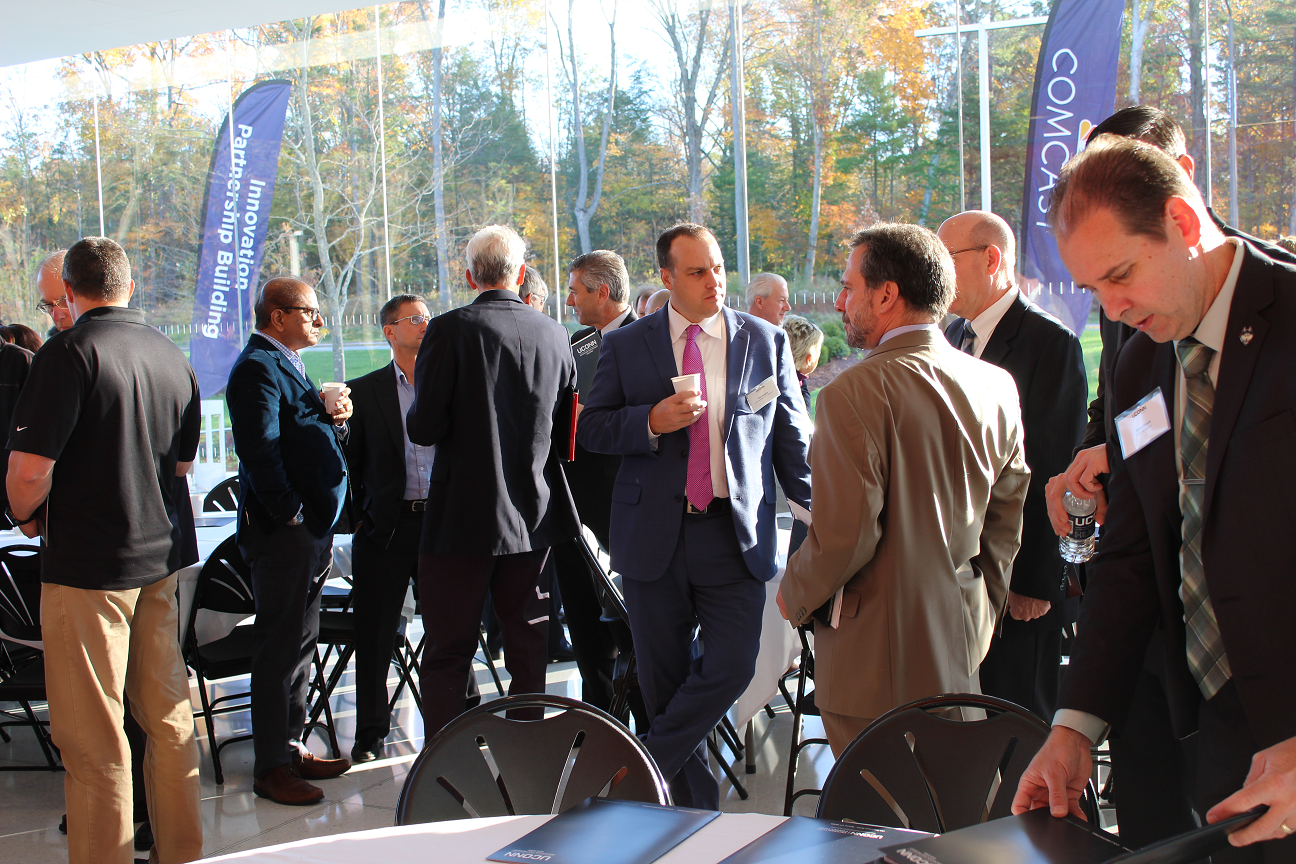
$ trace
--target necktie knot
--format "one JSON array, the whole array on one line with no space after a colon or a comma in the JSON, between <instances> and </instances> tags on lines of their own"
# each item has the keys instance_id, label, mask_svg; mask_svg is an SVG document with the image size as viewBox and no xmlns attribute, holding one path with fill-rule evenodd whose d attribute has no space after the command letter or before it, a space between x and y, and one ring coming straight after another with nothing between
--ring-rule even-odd
<instances>
[{"instance_id":1,"label":"necktie knot","mask_svg":"<svg viewBox=\"0 0 1296 864\"><path fill-rule=\"evenodd\" d=\"M1192 337L1188 337L1175 344L1177 357L1187 379L1194 379L1206 373L1215 352Z\"/></svg>"},{"instance_id":2,"label":"necktie knot","mask_svg":"<svg viewBox=\"0 0 1296 864\"><path fill-rule=\"evenodd\" d=\"M964 319L962 332L959 346L959 350L968 354L972 354L976 335L970 320Z\"/></svg>"},{"instance_id":3,"label":"necktie knot","mask_svg":"<svg viewBox=\"0 0 1296 864\"><path fill-rule=\"evenodd\" d=\"M687 342L691 343L695 342L697 334L700 332L701 328L699 324L690 324L686 329L686 334Z\"/></svg>"}]
</instances>

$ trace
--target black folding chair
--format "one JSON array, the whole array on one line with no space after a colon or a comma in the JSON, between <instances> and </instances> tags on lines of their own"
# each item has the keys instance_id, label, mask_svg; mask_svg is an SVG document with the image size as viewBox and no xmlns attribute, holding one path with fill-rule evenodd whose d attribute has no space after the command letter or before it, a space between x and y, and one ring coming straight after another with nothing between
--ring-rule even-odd
<instances>
[{"instance_id":1,"label":"black folding chair","mask_svg":"<svg viewBox=\"0 0 1296 864\"><path fill-rule=\"evenodd\" d=\"M628 718L631 694L638 689L633 642L628 611L622 594L598 560L583 535L578 538L584 556L593 576L596 595L605 613L600 619L612 626L618 654L614 670L614 696L609 713L624 723ZM722 753L715 739L718 735L728 744L737 759L743 758L743 746L735 729L726 715L707 739L707 747L742 800L749 799L749 793Z\"/></svg>"},{"instance_id":2,"label":"black folding chair","mask_svg":"<svg viewBox=\"0 0 1296 864\"><path fill-rule=\"evenodd\" d=\"M224 778L220 758L221 751L230 744L253 739L249 732L218 741L214 721L217 716L247 710L250 698L250 692L233 693L211 698L207 695L210 682L250 674L254 650L253 627L236 625L226 636L199 646L195 625L200 610L248 616L255 615L255 605L251 583L250 569L239 553L235 536L231 536L221 543L202 566L195 587L194 597L182 638L182 651L186 663L196 674L204 721L207 728L216 784L223 784ZM306 734L312 729L322 730L328 737L334 753L338 753L335 730L330 726L316 722L312 715ZM322 680L318 663L315 672L316 681Z\"/></svg>"},{"instance_id":3,"label":"black folding chair","mask_svg":"<svg viewBox=\"0 0 1296 864\"><path fill-rule=\"evenodd\" d=\"M47 703L44 670L43 653L30 643L41 643L40 606L41 591L40 572L40 550L38 546L23 545L0 548L0 633L13 642L5 642L0 653L0 702L17 702L22 713L0 710L0 739L9 744L8 727L27 727L33 729L47 765L4 765L2 770L61 770L48 729L48 721L37 717L32 703Z\"/></svg>"},{"instance_id":4,"label":"black folding chair","mask_svg":"<svg viewBox=\"0 0 1296 864\"><path fill-rule=\"evenodd\" d=\"M822 819L846 820L941 833L1010 815L1011 803L1022 773L1049 735L1050 727L1025 709L1003 699L975 694L950 694L918 700L892 710L871 724L845 748L826 780L815 816ZM982 720L950 719L944 715L957 708L983 708L988 716ZM1097 824L1096 795L1090 782L1082 803L1092 823Z\"/></svg>"},{"instance_id":5,"label":"black folding chair","mask_svg":"<svg viewBox=\"0 0 1296 864\"><path fill-rule=\"evenodd\" d=\"M208 492L203 501L203 512L233 512L237 510L237 502L240 489L238 477L232 477L220 482Z\"/></svg>"},{"instance_id":6,"label":"black folding chair","mask_svg":"<svg viewBox=\"0 0 1296 864\"><path fill-rule=\"evenodd\" d=\"M806 683L814 680L814 658L808 635L813 631L814 621L810 620L797 628L802 647L799 666L797 670L797 687L795 699L787 691L784 681L780 678L779 687L792 711L792 731L785 790L784 815L791 817L796 800L806 795L819 795L821 790L814 788L795 789L795 779L802 751L811 746L826 746L830 743L825 737L801 739L803 720L805 716L821 716L814 699L814 690L806 691Z\"/></svg>"},{"instance_id":7,"label":"black folding chair","mask_svg":"<svg viewBox=\"0 0 1296 864\"><path fill-rule=\"evenodd\" d=\"M397 805L396 826L477 817L558 813L592 796L669 805L671 801L666 781L642 743L612 716L575 699L541 694L523 694L494 700L462 714L431 739L411 767ZM539 720L514 720L504 717L505 712L557 709L559 713Z\"/></svg>"}]
</instances>

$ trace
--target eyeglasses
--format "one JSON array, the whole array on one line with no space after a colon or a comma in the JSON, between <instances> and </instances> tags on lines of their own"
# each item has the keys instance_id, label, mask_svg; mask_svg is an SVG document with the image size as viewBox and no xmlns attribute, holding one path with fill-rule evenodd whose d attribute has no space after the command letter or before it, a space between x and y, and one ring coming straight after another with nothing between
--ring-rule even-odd
<instances>
[{"instance_id":1,"label":"eyeglasses","mask_svg":"<svg viewBox=\"0 0 1296 864\"><path fill-rule=\"evenodd\" d=\"M280 309L301 311L307 313L309 320L313 321L318 318L322 318L321 310L317 308L297 306L281 306Z\"/></svg>"},{"instance_id":2,"label":"eyeglasses","mask_svg":"<svg viewBox=\"0 0 1296 864\"><path fill-rule=\"evenodd\" d=\"M990 247L986 244L957 250L950 250L949 254L952 256L969 251L982 251Z\"/></svg>"},{"instance_id":3,"label":"eyeglasses","mask_svg":"<svg viewBox=\"0 0 1296 864\"><path fill-rule=\"evenodd\" d=\"M57 308L68 309L66 297L62 297L53 303L43 299L36 304L37 310L47 315L52 314L52 309Z\"/></svg>"},{"instance_id":4,"label":"eyeglasses","mask_svg":"<svg viewBox=\"0 0 1296 864\"><path fill-rule=\"evenodd\" d=\"M389 323L393 325L408 320L416 326L420 326L431 321L431 317L420 315L413 315L400 318Z\"/></svg>"}]
</instances>

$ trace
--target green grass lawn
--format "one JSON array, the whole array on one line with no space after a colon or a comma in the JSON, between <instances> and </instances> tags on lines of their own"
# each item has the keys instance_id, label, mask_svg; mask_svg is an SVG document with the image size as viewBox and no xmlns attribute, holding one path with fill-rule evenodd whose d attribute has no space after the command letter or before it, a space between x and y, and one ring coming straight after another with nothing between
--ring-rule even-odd
<instances>
[{"instance_id":1,"label":"green grass lawn","mask_svg":"<svg viewBox=\"0 0 1296 864\"><path fill-rule=\"evenodd\" d=\"M351 380L386 365L391 362L391 354L389 349L366 349L346 348L345 353L345 380ZM308 376L318 385L326 381L335 381L332 351L306 351L301 354Z\"/></svg>"},{"instance_id":2,"label":"green grass lawn","mask_svg":"<svg viewBox=\"0 0 1296 864\"><path fill-rule=\"evenodd\" d=\"M1088 382L1088 402L1092 402L1096 396L1099 370L1099 363L1102 345L1100 330L1094 326L1083 331L1080 339Z\"/></svg>"}]
</instances>

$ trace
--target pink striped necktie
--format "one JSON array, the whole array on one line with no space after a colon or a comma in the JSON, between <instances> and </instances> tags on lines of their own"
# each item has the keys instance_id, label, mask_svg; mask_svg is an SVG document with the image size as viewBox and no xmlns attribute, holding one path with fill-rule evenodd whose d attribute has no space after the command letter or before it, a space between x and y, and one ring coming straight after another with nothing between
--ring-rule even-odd
<instances>
[{"instance_id":1,"label":"pink striped necktie","mask_svg":"<svg viewBox=\"0 0 1296 864\"><path fill-rule=\"evenodd\" d=\"M686 495L689 502L697 509L705 509L714 499L710 467L710 437L708 409L704 409L701 415L688 429L690 444L686 485ZM701 398L703 402L707 402L707 382L700 351L696 343L696 338L701 328L696 324L691 324L686 331L687 339L682 358L682 375L699 374Z\"/></svg>"}]
</instances>

